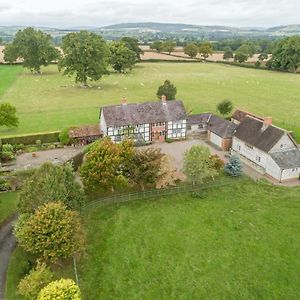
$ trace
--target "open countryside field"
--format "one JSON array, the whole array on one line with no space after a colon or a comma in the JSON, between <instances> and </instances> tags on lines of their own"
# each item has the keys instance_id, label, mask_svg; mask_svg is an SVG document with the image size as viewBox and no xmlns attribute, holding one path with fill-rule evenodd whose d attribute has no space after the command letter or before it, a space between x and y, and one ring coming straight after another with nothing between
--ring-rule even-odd
<instances>
[{"instance_id":1,"label":"open countryside field","mask_svg":"<svg viewBox=\"0 0 300 300\"><path fill-rule=\"evenodd\" d=\"M20 124L16 129L0 128L0 136L7 136L30 133L59 130L67 126L89 124L98 122L100 106L120 103L121 96L126 96L129 102L139 102L155 100L157 88L165 79L169 79L178 87L177 99L183 99L187 110L196 113L211 111L215 112L217 103L225 99L231 99L235 106L259 114L272 116L276 124L294 131L299 141L300 137L300 75L244 68L210 63L139 63L130 74L113 74L105 77L99 82L94 84L92 88L86 89L74 84L73 78L66 77L57 71L57 65L52 65L44 69L42 76L33 75L25 69L0 98L1 102L9 102L17 107ZM21 67L0 66L2 77L11 74L13 67L17 75Z\"/></svg>"},{"instance_id":2,"label":"open countryside field","mask_svg":"<svg viewBox=\"0 0 300 300\"><path fill-rule=\"evenodd\" d=\"M192 198L189 193L152 200L146 200L115 205L108 205L91 209L84 218L87 230L87 241L86 252L78 263L80 286L85 299L248 299L297 299L300 293L299 276L300 227L298 210L300 209L299 188L283 188L261 183L256 183L248 179L244 179L231 185L212 189L204 192L204 198ZM24 262L29 258L18 248L12 258L8 274L7 299L17 299L15 287L27 266ZM64 266L60 275L67 274L72 277L71 267Z\"/></svg>"}]
</instances>

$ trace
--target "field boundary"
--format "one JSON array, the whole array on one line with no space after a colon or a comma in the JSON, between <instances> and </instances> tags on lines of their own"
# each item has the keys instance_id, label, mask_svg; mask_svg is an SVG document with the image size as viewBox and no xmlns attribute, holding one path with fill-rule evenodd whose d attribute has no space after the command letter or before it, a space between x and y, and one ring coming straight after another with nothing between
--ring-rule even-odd
<instances>
[{"instance_id":1,"label":"field boundary","mask_svg":"<svg viewBox=\"0 0 300 300\"><path fill-rule=\"evenodd\" d=\"M211 181L206 183L196 184L191 184L187 183L175 186L159 189L151 189L143 191L134 192L126 193L121 193L110 196L99 198L88 203L81 208L82 213L88 212L92 208L93 208L107 204L115 204L141 200L154 198L161 197L183 193L190 192L196 192L203 191L208 189L221 187L235 184L241 180L238 178L233 179L231 178L227 178L225 179L219 179Z\"/></svg>"}]
</instances>

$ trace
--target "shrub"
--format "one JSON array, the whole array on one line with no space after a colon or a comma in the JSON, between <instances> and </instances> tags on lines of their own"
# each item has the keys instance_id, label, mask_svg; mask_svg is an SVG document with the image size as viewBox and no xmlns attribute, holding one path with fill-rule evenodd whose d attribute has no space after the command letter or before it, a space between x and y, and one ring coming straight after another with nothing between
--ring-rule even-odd
<instances>
[{"instance_id":1,"label":"shrub","mask_svg":"<svg viewBox=\"0 0 300 300\"><path fill-rule=\"evenodd\" d=\"M18 293L23 296L27 299L36 299L41 289L51 282L54 278L54 274L53 273L50 269L51 268L47 267L45 263L38 262L36 267L30 271L28 275L25 276L20 282L18 286Z\"/></svg>"},{"instance_id":2,"label":"shrub","mask_svg":"<svg viewBox=\"0 0 300 300\"><path fill-rule=\"evenodd\" d=\"M1 157L1 161L5 162L10 161L15 159L15 155L14 148L12 145L8 144L4 144L3 146L2 144Z\"/></svg>"},{"instance_id":3,"label":"shrub","mask_svg":"<svg viewBox=\"0 0 300 300\"><path fill-rule=\"evenodd\" d=\"M59 136L59 140L63 145L67 145L71 144L71 139L69 135L69 132L70 128L65 128L60 132Z\"/></svg>"},{"instance_id":4,"label":"shrub","mask_svg":"<svg viewBox=\"0 0 300 300\"><path fill-rule=\"evenodd\" d=\"M37 300L81 300L81 297L79 288L72 279L61 279L57 280L50 283L45 287L41 290L37 298Z\"/></svg>"},{"instance_id":5,"label":"shrub","mask_svg":"<svg viewBox=\"0 0 300 300\"><path fill-rule=\"evenodd\" d=\"M225 100L221 102L217 105L217 110L224 116L229 114L233 109L233 105L231 101L229 100Z\"/></svg>"},{"instance_id":6,"label":"shrub","mask_svg":"<svg viewBox=\"0 0 300 300\"><path fill-rule=\"evenodd\" d=\"M20 213L31 213L41 205L50 201L62 201L68 208L75 209L79 209L85 200L85 195L78 182L76 182L74 173L70 164L62 165L54 165L50 163L45 163L38 169L24 183L22 190L19 194L19 198L18 209Z\"/></svg>"},{"instance_id":7,"label":"shrub","mask_svg":"<svg viewBox=\"0 0 300 300\"><path fill-rule=\"evenodd\" d=\"M166 138L166 140L164 140L168 143L172 143L174 140L170 138Z\"/></svg>"},{"instance_id":8,"label":"shrub","mask_svg":"<svg viewBox=\"0 0 300 300\"><path fill-rule=\"evenodd\" d=\"M39 140L36 140L36 143L35 143L37 147L41 147L42 143L41 140L37 139Z\"/></svg>"},{"instance_id":9,"label":"shrub","mask_svg":"<svg viewBox=\"0 0 300 300\"><path fill-rule=\"evenodd\" d=\"M0 176L0 191L9 191L11 189L10 186L9 182L4 178L1 178Z\"/></svg>"},{"instance_id":10,"label":"shrub","mask_svg":"<svg viewBox=\"0 0 300 300\"><path fill-rule=\"evenodd\" d=\"M239 157L235 155L231 155L229 159L229 162L226 164L224 169L225 173L231 176L236 177L241 175L242 173L242 167L241 162Z\"/></svg>"},{"instance_id":11,"label":"shrub","mask_svg":"<svg viewBox=\"0 0 300 300\"><path fill-rule=\"evenodd\" d=\"M75 253L82 250L84 239L83 231L81 225L78 213L67 209L65 205L61 202L50 202L41 206L32 214L25 214L21 215L15 227L15 235L21 247L25 250L49 262L54 263L60 259L64 259L68 258Z\"/></svg>"},{"instance_id":12,"label":"shrub","mask_svg":"<svg viewBox=\"0 0 300 300\"><path fill-rule=\"evenodd\" d=\"M211 155L210 158L213 162L213 165L216 170L219 171L224 168L224 162L219 156L215 154L216 155Z\"/></svg>"}]
</instances>

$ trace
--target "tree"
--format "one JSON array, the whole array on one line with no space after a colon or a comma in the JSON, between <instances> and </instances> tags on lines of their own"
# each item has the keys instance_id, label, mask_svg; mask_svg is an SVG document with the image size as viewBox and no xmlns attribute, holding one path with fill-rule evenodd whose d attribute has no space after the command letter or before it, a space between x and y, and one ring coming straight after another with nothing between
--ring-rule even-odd
<instances>
[{"instance_id":1,"label":"tree","mask_svg":"<svg viewBox=\"0 0 300 300\"><path fill-rule=\"evenodd\" d=\"M19 121L16 115L16 108L10 104L8 103L3 103L1 104L0 105L0 126L15 127L17 127L19 122Z\"/></svg>"},{"instance_id":2,"label":"tree","mask_svg":"<svg viewBox=\"0 0 300 300\"><path fill-rule=\"evenodd\" d=\"M214 168L214 163L210 156L210 152L208 147L202 146L193 146L185 152L184 156L184 160L183 173L187 176L187 180L193 183L193 184L198 183L203 183L206 179L210 178L214 178L217 172Z\"/></svg>"},{"instance_id":3,"label":"tree","mask_svg":"<svg viewBox=\"0 0 300 300\"><path fill-rule=\"evenodd\" d=\"M162 41L155 41L150 45L150 49L155 50L159 53L162 51L163 44Z\"/></svg>"},{"instance_id":4,"label":"tree","mask_svg":"<svg viewBox=\"0 0 300 300\"><path fill-rule=\"evenodd\" d=\"M85 201L85 196L83 191L80 186L76 181L72 168L69 164L64 166L60 165L54 165L50 163L45 163L30 177L25 181L19 195L18 211L21 213L32 213L41 205L50 201L62 201L69 209L79 209Z\"/></svg>"},{"instance_id":5,"label":"tree","mask_svg":"<svg viewBox=\"0 0 300 300\"><path fill-rule=\"evenodd\" d=\"M242 63L246 61L247 61L248 57L249 56L245 53L240 51L238 51L235 53L234 60L236 62Z\"/></svg>"},{"instance_id":6,"label":"tree","mask_svg":"<svg viewBox=\"0 0 300 300\"><path fill-rule=\"evenodd\" d=\"M157 93L157 96L160 100L163 95L166 96L167 100L174 100L176 96L177 90L177 89L169 80L165 80L163 85L159 86Z\"/></svg>"},{"instance_id":7,"label":"tree","mask_svg":"<svg viewBox=\"0 0 300 300\"><path fill-rule=\"evenodd\" d=\"M168 41L164 41L162 45L162 51L165 52L169 52L167 53L171 54L171 52L173 52L176 46L176 43L170 40L166 40Z\"/></svg>"},{"instance_id":8,"label":"tree","mask_svg":"<svg viewBox=\"0 0 300 300\"><path fill-rule=\"evenodd\" d=\"M80 290L73 280L69 279L59 279L61 280L57 280L50 283L45 287L41 290L37 298L37 300L81 300Z\"/></svg>"},{"instance_id":9,"label":"tree","mask_svg":"<svg viewBox=\"0 0 300 300\"><path fill-rule=\"evenodd\" d=\"M63 37L61 47L63 51L63 56L59 62L59 70L64 70L64 75L75 75L75 81L82 83L86 87L88 86L87 82L88 80L97 81L105 74L109 74L107 70L109 54L108 47L104 39L100 36L94 33L85 31L81 31L76 33L77 32L70 33Z\"/></svg>"},{"instance_id":10,"label":"tree","mask_svg":"<svg viewBox=\"0 0 300 300\"><path fill-rule=\"evenodd\" d=\"M128 49L134 52L135 52L136 56L136 60L139 61L141 60L141 57L140 57L143 53L142 49L139 47L138 40L136 38L128 37L123 37L120 41L125 44Z\"/></svg>"},{"instance_id":11,"label":"tree","mask_svg":"<svg viewBox=\"0 0 300 300\"><path fill-rule=\"evenodd\" d=\"M3 40L0 36L0 45L4 44L3 43Z\"/></svg>"},{"instance_id":12,"label":"tree","mask_svg":"<svg viewBox=\"0 0 300 300\"><path fill-rule=\"evenodd\" d=\"M134 65L136 62L136 53L128 48L127 48L125 44L121 42L112 42L109 47L110 51L110 57L109 61L113 68L115 70L119 72L126 72L126 70L131 70Z\"/></svg>"},{"instance_id":13,"label":"tree","mask_svg":"<svg viewBox=\"0 0 300 300\"><path fill-rule=\"evenodd\" d=\"M224 52L223 57L224 60L229 60L227 59L233 58L233 53L232 49L228 46L224 48Z\"/></svg>"},{"instance_id":14,"label":"tree","mask_svg":"<svg viewBox=\"0 0 300 300\"><path fill-rule=\"evenodd\" d=\"M18 286L18 294L19 294L30 300L32 299L36 299L41 289L43 288L51 282L54 278L54 274L46 264L39 261L38 260L37 266L28 273L30 274L26 275L19 283Z\"/></svg>"},{"instance_id":15,"label":"tree","mask_svg":"<svg viewBox=\"0 0 300 300\"><path fill-rule=\"evenodd\" d=\"M184 48L184 53L192 58L195 58L197 56L198 52L198 48L196 44L194 43L188 43Z\"/></svg>"},{"instance_id":16,"label":"tree","mask_svg":"<svg viewBox=\"0 0 300 300\"><path fill-rule=\"evenodd\" d=\"M233 105L231 101L229 100L225 100L221 102L217 105L217 109L223 116L227 115L232 112L233 108Z\"/></svg>"},{"instance_id":17,"label":"tree","mask_svg":"<svg viewBox=\"0 0 300 300\"><path fill-rule=\"evenodd\" d=\"M132 151L132 143L129 141L125 141L119 144L114 143L108 138L103 138L103 139L94 143L89 149L84 162L80 169L80 174L86 189L93 191L100 189L114 191L116 187L127 186L128 181L122 170L122 166L124 165L124 160L130 159Z\"/></svg>"},{"instance_id":18,"label":"tree","mask_svg":"<svg viewBox=\"0 0 300 300\"><path fill-rule=\"evenodd\" d=\"M262 53L258 56L258 60L261 62L263 62L263 61L268 59L268 54L266 53Z\"/></svg>"},{"instance_id":19,"label":"tree","mask_svg":"<svg viewBox=\"0 0 300 300\"><path fill-rule=\"evenodd\" d=\"M37 73L41 73L41 66L46 66L59 57L59 51L52 46L51 43L52 39L50 35L42 32L41 30L36 30L30 27L18 31L13 41L10 45L5 48L4 53L4 60L11 63L16 61L20 57L23 61L23 66Z\"/></svg>"},{"instance_id":20,"label":"tree","mask_svg":"<svg viewBox=\"0 0 300 300\"><path fill-rule=\"evenodd\" d=\"M296 72L300 65L300 36L292 36L283 39L276 43L273 50L271 59L267 62L267 66L272 69L277 69L285 71Z\"/></svg>"},{"instance_id":21,"label":"tree","mask_svg":"<svg viewBox=\"0 0 300 300\"><path fill-rule=\"evenodd\" d=\"M84 236L80 221L78 212L69 210L67 208L62 202L50 202L41 206L32 214L25 214L21 215L15 227L15 235L20 246L25 250L49 262L54 263L61 259L65 259L71 257L73 254L82 250L84 241Z\"/></svg>"},{"instance_id":22,"label":"tree","mask_svg":"<svg viewBox=\"0 0 300 300\"><path fill-rule=\"evenodd\" d=\"M129 180L135 185L139 186L143 191L146 186L150 186L155 185L160 178L164 174L161 174L162 162L164 155L160 149L154 148L150 148L143 150L138 150L134 151L133 157L129 162L128 168L128 172Z\"/></svg>"},{"instance_id":23,"label":"tree","mask_svg":"<svg viewBox=\"0 0 300 300\"><path fill-rule=\"evenodd\" d=\"M204 59L205 60L210 56L208 55L212 55L213 53L213 48L210 42L205 42L201 44L199 48L199 52L200 54Z\"/></svg>"},{"instance_id":24,"label":"tree","mask_svg":"<svg viewBox=\"0 0 300 300\"><path fill-rule=\"evenodd\" d=\"M231 155L229 159L229 162L226 164L224 169L225 173L231 176L236 177L241 175L242 173L242 166L239 157L235 155Z\"/></svg>"}]
</instances>

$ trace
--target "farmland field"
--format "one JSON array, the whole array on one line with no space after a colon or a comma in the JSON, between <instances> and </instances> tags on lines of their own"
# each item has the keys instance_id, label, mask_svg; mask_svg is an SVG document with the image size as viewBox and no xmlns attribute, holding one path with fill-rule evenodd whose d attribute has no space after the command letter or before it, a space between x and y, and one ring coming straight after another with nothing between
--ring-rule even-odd
<instances>
[{"instance_id":1,"label":"farmland field","mask_svg":"<svg viewBox=\"0 0 300 300\"><path fill-rule=\"evenodd\" d=\"M188 194L184 194L152 200L105 206L93 209L85 216L88 241L85 254L78 263L80 286L85 299L216 299L297 299L300 293L299 274L300 229L299 214L300 205L299 188L283 188L255 182L248 179L244 179L239 183L206 191L202 198L193 198ZM22 273L26 257L19 248L14 254L10 265L7 296L15 297L15 287Z\"/></svg>"},{"instance_id":2,"label":"farmland field","mask_svg":"<svg viewBox=\"0 0 300 300\"><path fill-rule=\"evenodd\" d=\"M66 126L96 123L98 119L100 105L119 104L121 96L126 96L129 102L138 102L155 100L157 87L166 79L170 79L177 87L178 91L177 98L184 100L187 110L196 113L210 111L214 112L217 102L226 99L231 99L235 106L259 114L272 116L276 124L294 131L300 141L300 75L243 68L212 63L139 63L130 74L114 74L105 77L91 88L86 89L74 84L72 78L62 76L55 65L45 68L42 76L33 75L28 71L24 70L0 98L1 102L6 101L11 103L17 107L20 124L17 129L0 128L0 136L59 130ZM0 71L3 77L14 68L16 74L20 71L19 66L14 67L0 66Z\"/></svg>"}]
</instances>

